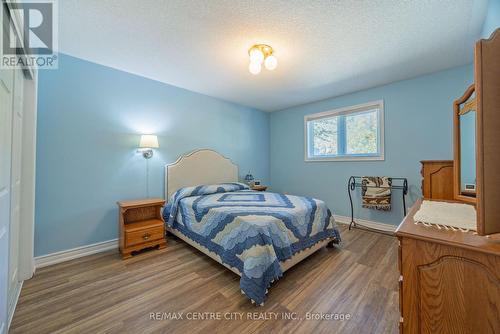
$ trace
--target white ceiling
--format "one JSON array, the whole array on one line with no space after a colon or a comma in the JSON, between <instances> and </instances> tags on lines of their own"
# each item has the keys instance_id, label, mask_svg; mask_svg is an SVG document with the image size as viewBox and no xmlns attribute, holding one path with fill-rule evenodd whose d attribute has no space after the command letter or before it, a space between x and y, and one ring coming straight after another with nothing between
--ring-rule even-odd
<instances>
[{"instance_id":1,"label":"white ceiling","mask_svg":"<svg viewBox=\"0 0 500 334\"><path fill-rule=\"evenodd\" d=\"M487 0L324 0L262 1L220 0L205 1L185 0L59 0L59 50L64 53L201 93L267 111L271 111L347 93L472 62L472 48L474 40L478 38L486 12ZM248 48L255 43L267 43L273 47L279 63L275 71L264 70L255 77L248 72Z\"/></svg>"}]
</instances>

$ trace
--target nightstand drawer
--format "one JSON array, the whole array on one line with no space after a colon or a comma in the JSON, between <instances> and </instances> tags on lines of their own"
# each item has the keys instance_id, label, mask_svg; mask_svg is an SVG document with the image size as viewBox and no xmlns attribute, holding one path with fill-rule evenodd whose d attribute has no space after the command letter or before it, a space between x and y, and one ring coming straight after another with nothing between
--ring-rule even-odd
<instances>
[{"instance_id":1,"label":"nightstand drawer","mask_svg":"<svg viewBox=\"0 0 500 334\"><path fill-rule=\"evenodd\" d=\"M125 241L126 247L128 247L155 240L159 240L164 238L164 230L162 226L151 228L135 231L125 231Z\"/></svg>"}]
</instances>

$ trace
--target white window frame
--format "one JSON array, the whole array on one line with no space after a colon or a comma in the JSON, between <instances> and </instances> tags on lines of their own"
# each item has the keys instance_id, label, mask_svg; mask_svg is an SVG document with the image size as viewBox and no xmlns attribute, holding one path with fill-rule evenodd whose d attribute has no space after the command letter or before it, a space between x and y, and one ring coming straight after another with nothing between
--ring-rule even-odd
<instances>
[{"instance_id":1,"label":"white window frame","mask_svg":"<svg viewBox=\"0 0 500 334\"><path fill-rule=\"evenodd\" d=\"M384 140L385 142L384 127L384 100L378 100L362 104L340 108L318 113L306 115L304 117L304 161L309 162L338 161L381 161L385 159ZM379 109L378 120L378 141L379 151L377 155L347 155L318 157L309 157L308 152L309 145L308 134L308 128L307 123L310 121L337 116L352 114L370 110L373 109Z\"/></svg>"}]
</instances>

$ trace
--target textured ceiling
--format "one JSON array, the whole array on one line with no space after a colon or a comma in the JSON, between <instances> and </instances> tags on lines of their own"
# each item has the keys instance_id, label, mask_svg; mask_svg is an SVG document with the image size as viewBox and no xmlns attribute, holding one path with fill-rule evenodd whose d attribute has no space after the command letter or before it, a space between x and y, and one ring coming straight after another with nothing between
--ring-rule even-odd
<instances>
[{"instance_id":1,"label":"textured ceiling","mask_svg":"<svg viewBox=\"0 0 500 334\"><path fill-rule=\"evenodd\" d=\"M486 12L487 0L381 0L253 1L223 0L201 1L177 0L65 0L59 2L59 46L61 52L201 93L267 111L272 111L412 77L471 62L473 41L478 38ZM254 76L248 72L247 48L256 43L266 43L272 45L279 62L276 71L263 70L260 75Z\"/></svg>"}]
</instances>

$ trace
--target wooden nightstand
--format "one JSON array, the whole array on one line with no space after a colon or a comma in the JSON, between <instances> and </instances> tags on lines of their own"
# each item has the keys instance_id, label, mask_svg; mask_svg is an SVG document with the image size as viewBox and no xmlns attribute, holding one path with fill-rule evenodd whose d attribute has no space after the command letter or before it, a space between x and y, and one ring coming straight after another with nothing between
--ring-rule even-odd
<instances>
[{"instance_id":1,"label":"wooden nightstand","mask_svg":"<svg viewBox=\"0 0 500 334\"><path fill-rule=\"evenodd\" d=\"M251 189L255 191L265 191L267 190L267 186L261 185L253 185L255 186L251 186Z\"/></svg>"},{"instance_id":2,"label":"wooden nightstand","mask_svg":"<svg viewBox=\"0 0 500 334\"><path fill-rule=\"evenodd\" d=\"M147 199L143 200L122 201L118 202L119 210L120 250L123 259L132 257L132 252L151 247L157 247L160 249L166 246L164 222L161 217L160 211L166 201L162 199Z\"/></svg>"}]
</instances>

